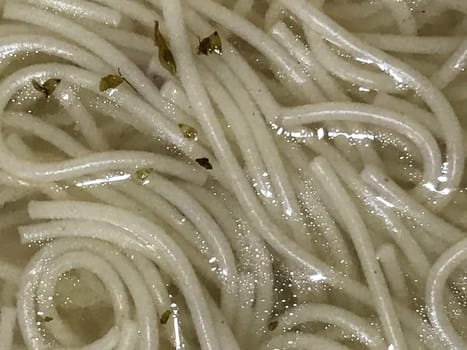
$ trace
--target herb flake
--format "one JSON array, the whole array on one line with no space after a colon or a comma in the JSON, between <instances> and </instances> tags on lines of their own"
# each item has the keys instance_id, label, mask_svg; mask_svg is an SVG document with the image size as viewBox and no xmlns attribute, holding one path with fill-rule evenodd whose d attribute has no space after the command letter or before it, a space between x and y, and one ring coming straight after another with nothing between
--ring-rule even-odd
<instances>
[{"instance_id":1,"label":"herb flake","mask_svg":"<svg viewBox=\"0 0 467 350\"><path fill-rule=\"evenodd\" d=\"M123 76L119 68L118 69L118 75L112 74L105 76L100 80L99 88L101 92L118 87L120 85L124 82L126 82L133 90L137 91L135 87Z\"/></svg>"},{"instance_id":2,"label":"herb flake","mask_svg":"<svg viewBox=\"0 0 467 350\"><path fill-rule=\"evenodd\" d=\"M139 181L144 182L149 177L153 170L152 168L141 168L137 170L136 170L134 174L134 175Z\"/></svg>"},{"instance_id":3,"label":"herb flake","mask_svg":"<svg viewBox=\"0 0 467 350\"><path fill-rule=\"evenodd\" d=\"M268 325L268 330L270 331L274 331L278 326L279 322L276 320L271 321Z\"/></svg>"},{"instance_id":4,"label":"herb flake","mask_svg":"<svg viewBox=\"0 0 467 350\"><path fill-rule=\"evenodd\" d=\"M214 33L207 37L202 39L199 39L198 51L198 55L208 55L214 53L220 55L222 55L223 51L222 48L222 44L220 36L216 30Z\"/></svg>"},{"instance_id":5,"label":"herb flake","mask_svg":"<svg viewBox=\"0 0 467 350\"><path fill-rule=\"evenodd\" d=\"M117 87L122 84L124 80L122 79L124 78L119 75L110 74L101 78L99 86L99 88L101 92L116 88Z\"/></svg>"},{"instance_id":6,"label":"herb flake","mask_svg":"<svg viewBox=\"0 0 467 350\"><path fill-rule=\"evenodd\" d=\"M44 316L40 315L38 317L39 322L43 323L47 323L53 321L53 317L48 316Z\"/></svg>"},{"instance_id":7,"label":"herb flake","mask_svg":"<svg viewBox=\"0 0 467 350\"><path fill-rule=\"evenodd\" d=\"M168 309L170 310L166 310L161 316L160 319L160 323L164 325L165 324L167 323L172 313L172 310Z\"/></svg>"},{"instance_id":8,"label":"herb flake","mask_svg":"<svg viewBox=\"0 0 467 350\"><path fill-rule=\"evenodd\" d=\"M188 139L192 140L196 138L197 136L197 131L191 126L186 124L180 123L178 126L183 136Z\"/></svg>"},{"instance_id":9,"label":"herb flake","mask_svg":"<svg viewBox=\"0 0 467 350\"><path fill-rule=\"evenodd\" d=\"M195 159L195 160L199 165L208 170L212 170L213 169L212 165L209 160L208 158L204 157L200 158Z\"/></svg>"},{"instance_id":10,"label":"herb flake","mask_svg":"<svg viewBox=\"0 0 467 350\"><path fill-rule=\"evenodd\" d=\"M32 82L33 87L38 91L44 94L46 98L49 98L53 93L61 81L61 79L49 79L42 84L37 81L33 79Z\"/></svg>"},{"instance_id":11,"label":"herb flake","mask_svg":"<svg viewBox=\"0 0 467 350\"><path fill-rule=\"evenodd\" d=\"M160 31L159 26L159 22L155 20L154 33L154 38L155 44L159 50L158 56L160 62L163 67L173 75L175 75L177 70L176 62L174 57L163 34Z\"/></svg>"}]
</instances>

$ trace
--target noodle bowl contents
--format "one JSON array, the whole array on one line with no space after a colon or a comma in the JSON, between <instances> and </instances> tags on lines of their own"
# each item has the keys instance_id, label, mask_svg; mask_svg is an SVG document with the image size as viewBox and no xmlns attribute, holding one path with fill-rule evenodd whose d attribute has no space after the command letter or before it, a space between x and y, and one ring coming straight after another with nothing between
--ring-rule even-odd
<instances>
[{"instance_id":1,"label":"noodle bowl contents","mask_svg":"<svg viewBox=\"0 0 467 350\"><path fill-rule=\"evenodd\" d=\"M0 350L88 349L149 350L163 349L246 350L314 349L319 350L467 350L467 178L464 173L467 144L467 74L467 4L459 0L3 0L0 9Z\"/></svg>"}]
</instances>

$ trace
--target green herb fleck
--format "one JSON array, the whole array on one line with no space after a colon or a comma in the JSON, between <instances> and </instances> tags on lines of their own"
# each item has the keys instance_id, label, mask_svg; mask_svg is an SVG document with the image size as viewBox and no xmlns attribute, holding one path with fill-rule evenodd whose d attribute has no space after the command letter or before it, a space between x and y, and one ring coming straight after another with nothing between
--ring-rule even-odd
<instances>
[{"instance_id":1,"label":"green herb fleck","mask_svg":"<svg viewBox=\"0 0 467 350\"><path fill-rule=\"evenodd\" d=\"M212 165L209 160L208 158L204 157L202 158L198 158L194 160L201 166L208 170L209 170L213 169Z\"/></svg>"},{"instance_id":2,"label":"green herb fleck","mask_svg":"<svg viewBox=\"0 0 467 350\"><path fill-rule=\"evenodd\" d=\"M119 67L118 67L117 72L118 70L118 75L111 74L101 78L99 86L101 92L109 89L118 87L118 86L124 82L126 82L132 89L136 91L136 89L122 74Z\"/></svg>"},{"instance_id":3,"label":"green herb fleck","mask_svg":"<svg viewBox=\"0 0 467 350\"><path fill-rule=\"evenodd\" d=\"M136 178L142 182L143 182L149 177L153 170L152 168L141 168L137 170L136 170L134 174Z\"/></svg>"},{"instance_id":4,"label":"green herb fleck","mask_svg":"<svg viewBox=\"0 0 467 350\"><path fill-rule=\"evenodd\" d=\"M276 320L271 321L268 325L268 330L270 331L274 331L278 326L279 322Z\"/></svg>"},{"instance_id":5,"label":"green herb fleck","mask_svg":"<svg viewBox=\"0 0 467 350\"><path fill-rule=\"evenodd\" d=\"M44 316L40 315L38 317L39 322L42 322L47 323L53 321L53 317L48 316Z\"/></svg>"},{"instance_id":6,"label":"green herb fleck","mask_svg":"<svg viewBox=\"0 0 467 350\"><path fill-rule=\"evenodd\" d=\"M175 75L177 70L176 62L172 53L169 47L165 38L160 31L159 26L159 22L155 20L154 35L155 44L159 49L159 60L162 66L173 75Z\"/></svg>"},{"instance_id":7,"label":"green herb fleck","mask_svg":"<svg viewBox=\"0 0 467 350\"><path fill-rule=\"evenodd\" d=\"M160 323L162 324L166 324L168 321L172 313L172 310L168 309L170 310L166 310L161 316L160 319Z\"/></svg>"},{"instance_id":8,"label":"green herb fleck","mask_svg":"<svg viewBox=\"0 0 467 350\"><path fill-rule=\"evenodd\" d=\"M188 139L195 139L197 136L197 130L192 127L186 124L180 123L182 124L178 124L178 126L183 136Z\"/></svg>"},{"instance_id":9,"label":"green herb fleck","mask_svg":"<svg viewBox=\"0 0 467 350\"><path fill-rule=\"evenodd\" d=\"M49 79L42 84L35 80L32 80L32 84L34 88L38 91L42 93L48 98L52 95L55 90L60 82L61 82L61 79Z\"/></svg>"},{"instance_id":10,"label":"green herb fleck","mask_svg":"<svg viewBox=\"0 0 467 350\"><path fill-rule=\"evenodd\" d=\"M110 74L101 78L99 86L99 88L101 92L118 87L119 85L123 83L124 80L122 76L118 75Z\"/></svg>"},{"instance_id":11,"label":"green herb fleck","mask_svg":"<svg viewBox=\"0 0 467 350\"><path fill-rule=\"evenodd\" d=\"M221 56L223 52L221 39L217 31L214 32L214 33L207 37L202 39L199 39L198 51L198 55L205 54L203 55L208 55L212 53L215 53Z\"/></svg>"}]
</instances>

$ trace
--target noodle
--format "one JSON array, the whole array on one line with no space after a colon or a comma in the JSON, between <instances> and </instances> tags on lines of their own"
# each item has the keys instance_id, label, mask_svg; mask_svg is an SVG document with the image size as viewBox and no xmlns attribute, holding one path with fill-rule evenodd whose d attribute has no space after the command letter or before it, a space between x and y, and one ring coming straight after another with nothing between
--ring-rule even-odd
<instances>
[{"instance_id":1,"label":"noodle","mask_svg":"<svg viewBox=\"0 0 467 350\"><path fill-rule=\"evenodd\" d=\"M114 350L250 350L320 349L325 350L462 350L467 348L466 235L464 158L467 147L465 124L467 6L460 0L393 1L317 0L0 0L0 350Z\"/></svg>"},{"instance_id":2,"label":"noodle","mask_svg":"<svg viewBox=\"0 0 467 350\"><path fill-rule=\"evenodd\" d=\"M370 244L369 236L362 221L359 217L355 208L349 207L350 198L347 198L343 188L336 176L327 162L320 158L316 158L310 166L329 196L338 200L335 204L337 212L340 212L343 221L347 223L349 233L353 242L362 265L363 272L368 282L369 287L372 292L377 311L387 338L398 349L405 349L406 346L400 325L395 314L386 284L382 276L381 268L377 262L375 250Z\"/></svg>"}]
</instances>

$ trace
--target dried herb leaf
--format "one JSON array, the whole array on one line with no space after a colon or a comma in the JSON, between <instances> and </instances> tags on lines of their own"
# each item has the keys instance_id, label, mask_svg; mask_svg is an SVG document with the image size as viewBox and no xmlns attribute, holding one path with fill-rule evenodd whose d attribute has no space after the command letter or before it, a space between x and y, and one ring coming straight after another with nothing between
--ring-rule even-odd
<instances>
[{"instance_id":1,"label":"dried herb leaf","mask_svg":"<svg viewBox=\"0 0 467 350\"><path fill-rule=\"evenodd\" d=\"M277 327L279 323L277 320L275 320L271 321L268 325L268 330L270 331L274 331Z\"/></svg>"},{"instance_id":2,"label":"dried herb leaf","mask_svg":"<svg viewBox=\"0 0 467 350\"><path fill-rule=\"evenodd\" d=\"M168 48L160 48L159 51L159 59L161 63L161 65L173 75L175 75L177 70L176 63L174 58L171 52Z\"/></svg>"},{"instance_id":3,"label":"dried herb leaf","mask_svg":"<svg viewBox=\"0 0 467 350\"><path fill-rule=\"evenodd\" d=\"M43 322L47 323L53 321L53 317L48 316L44 316L40 315L38 317L39 322Z\"/></svg>"},{"instance_id":4,"label":"dried herb leaf","mask_svg":"<svg viewBox=\"0 0 467 350\"><path fill-rule=\"evenodd\" d=\"M176 62L172 53L168 45L166 40L162 34L159 29L159 22L155 20L154 35L155 44L159 49L159 60L162 66L173 75L175 75L177 70Z\"/></svg>"},{"instance_id":5,"label":"dried herb leaf","mask_svg":"<svg viewBox=\"0 0 467 350\"><path fill-rule=\"evenodd\" d=\"M194 160L201 166L208 170L214 169L213 168L208 158L204 157L202 158L198 158Z\"/></svg>"},{"instance_id":6,"label":"dried herb leaf","mask_svg":"<svg viewBox=\"0 0 467 350\"><path fill-rule=\"evenodd\" d=\"M162 324L166 324L168 321L172 313L172 310L168 309L170 310L166 310L161 316L160 319L160 323Z\"/></svg>"},{"instance_id":7,"label":"dried herb leaf","mask_svg":"<svg viewBox=\"0 0 467 350\"><path fill-rule=\"evenodd\" d=\"M221 39L217 31L214 32L214 33L207 37L200 40L199 41L198 51L198 55L205 54L203 55L208 55L214 53L219 54L217 55L222 55L222 44Z\"/></svg>"},{"instance_id":8,"label":"dried herb leaf","mask_svg":"<svg viewBox=\"0 0 467 350\"><path fill-rule=\"evenodd\" d=\"M100 81L99 88L101 92L118 87L119 85L123 83L124 80L122 76L120 75L109 74L109 75L103 77Z\"/></svg>"},{"instance_id":9,"label":"dried herb leaf","mask_svg":"<svg viewBox=\"0 0 467 350\"><path fill-rule=\"evenodd\" d=\"M124 82L126 82L133 90L137 91L135 87L123 76L120 70L120 68L118 68L118 75L111 74L101 78L99 87L101 91L105 91L109 89L118 87L118 86Z\"/></svg>"},{"instance_id":10,"label":"dried herb leaf","mask_svg":"<svg viewBox=\"0 0 467 350\"><path fill-rule=\"evenodd\" d=\"M46 95L47 97L51 95L54 92L58 85L61 81L61 79L48 79L43 85L43 87L46 91Z\"/></svg>"},{"instance_id":11,"label":"dried herb leaf","mask_svg":"<svg viewBox=\"0 0 467 350\"><path fill-rule=\"evenodd\" d=\"M46 98L53 94L58 85L61 81L61 79L49 79L42 84L35 80L32 80L32 84L35 89L40 92L45 94Z\"/></svg>"},{"instance_id":12,"label":"dried herb leaf","mask_svg":"<svg viewBox=\"0 0 467 350\"><path fill-rule=\"evenodd\" d=\"M197 130L192 127L186 124L180 123L182 124L178 124L178 126L183 136L188 139L195 139L197 136Z\"/></svg>"},{"instance_id":13,"label":"dried herb leaf","mask_svg":"<svg viewBox=\"0 0 467 350\"><path fill-rule=\"evenodd\" d=\"M143 182L149 177L153 170L152 168L141 168L137 170L136 170L134 174L135 177L139 180Z\"/></svg>"}]
</instances>

